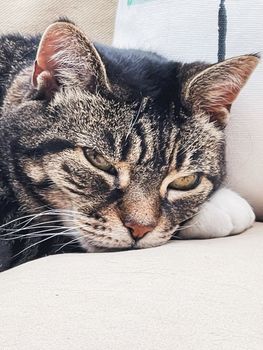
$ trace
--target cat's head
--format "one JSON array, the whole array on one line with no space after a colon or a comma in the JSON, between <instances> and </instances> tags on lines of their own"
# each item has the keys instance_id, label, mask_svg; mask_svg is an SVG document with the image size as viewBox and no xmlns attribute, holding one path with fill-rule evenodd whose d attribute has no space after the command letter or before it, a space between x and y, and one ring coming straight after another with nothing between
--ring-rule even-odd
<instances>
[{"instance_id":1,"label":"cat's head","mask_svg":"<svg viewBox=\"0 0 263 350\"><path fill-rule=\"evenodd\" d=\"M14 161L13 171L18 199L26 206L37 207L44 204L57 210L64 223L79 240L83 247L89 251L148 247L160 245L168 241L176 231L178 225L194 215L201 205L222 182L225 171L224 146L224 128L229 116L229 108L258 62L258 57L253 55L239 56L214 65L205 65L200 64L182 65L178 75L180 86L180 101L176 99L163 103L158 98L144 97L137 100L121 99L120 94L111 83L101 58L92 43L71 23L55 23L46 30L40 43L32 76L32 83L42 99L31 101L29 97L9 113L9 119L15 134L10 147Z\"/></svg>"}]
</instances>

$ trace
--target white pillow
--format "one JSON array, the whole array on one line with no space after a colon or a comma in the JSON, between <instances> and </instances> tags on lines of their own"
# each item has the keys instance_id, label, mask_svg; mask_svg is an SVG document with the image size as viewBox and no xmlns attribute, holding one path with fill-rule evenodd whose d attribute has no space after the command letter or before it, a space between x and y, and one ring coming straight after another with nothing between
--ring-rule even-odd
<instances>
[{"instance_id":1,"label":"white pillow","mask_svg":"<svg viewBox=\"0 0 263 350\"><path fill-rule=\"evenodd\" d=\"M203 60L213 63L217 62L218 48L218 14L220 1L205 0L201 1L189 0L119 0L113 44L118 47L127 48L138 48L157 52L170 59L188 62L199 60ZM248 200L254 208L259 220L263 218L263 66L261 63L233 105L231 112L231 120L227 128L227 183L229 187L238 192ZM226 2L227 25L226 42L226 58L238 55L263 51L263 0L258 0L252 1L232 1Z\"/></svg>"}]
</instances>

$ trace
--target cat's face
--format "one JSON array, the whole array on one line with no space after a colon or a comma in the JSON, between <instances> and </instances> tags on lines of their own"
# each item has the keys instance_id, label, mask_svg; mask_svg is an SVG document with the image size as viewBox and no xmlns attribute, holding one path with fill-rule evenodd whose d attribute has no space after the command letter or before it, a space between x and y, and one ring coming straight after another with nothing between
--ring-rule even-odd
<instances>
[{"instance_id":1,"label":"cat's face","mask_svg":"<svg viewBox=\"0 0 263 350\"><path fill-rule=\"evenodd\" d=\"M45 135L37 133L27 144L26 149L38 149L38 158L35 151L31 151L32 157L25 157L24 163L25 171L45 201L57 209L72 210L72 217L64 215L65 225L75 227L75 234L79 236L83 246L91 250L97 248L106 249L156 246L167 242L175 232L178 224L192 216L222 179L223 171L223 133L207 123L204 117L199 116L183 121L175 116L172 109L160 111L154 101L145 99L141 104L130 105L123 103L105 100L102 96L70 91L65 99L65 93L59 93L49 108L49 117L54 121L52 127L45 130Z\"/></svg>"},{"instance_id":2,"label":"cat's face","mask_svg":"<svg viewBox=\"0 0 263 350\"><path fill-rule=\"evenodd\" d=\"M22 169L30 180L32 186L46 203L62 211L65 226L74 228L74 235L78 236L83 247L89 250L156 246L167 242L175 232L178 225L195 214L200 206L222 179L224 168L223 132L206 121L206 116L198 115L191 117L174 115L173 109L160 109L156 101L146 98L140 103L128 104L124 102L108 100L101 96L75 90L58 93L48 108L46 116L38 116L34 132L23 125L23 138L20 142L22 153L18 158ZM30 120L31 129L35 121ZM49 126L48 120L52 121Z\"/></svg>"},{"instance_id":3,"label":"cat's face","mask_svg":"<svg viewBox=\"0 0 263 350\"><path fill-rule=\"evenodd\" d=\"M15 152L20 174L23 173L31 187L31 195L28 190L22 191L21 200L35 207L39 205L38 200L57 210L65 225L87 251L102 251L107 250L151 247L166 243L175 233L178 225L193 216L198 210L200 206L221 183L224 175L224 136L222 124L227 115L226 107L232 100L219 101L219 96L213 96L217 101L212 107L208 104L213 92L209 91L200 98L200 89L211 80L212 71L208 77L196 76L182 88L185 112L177 108L173 102L160 106L158 99L146 98L131 102L101 93L93 85L100 84L108 90L109 83L99 60L95 56L97 66L93 64L94 73L89 80L92 87L88 89L83 85L64 82L63 89L56 87L57 82L52 81L52 69L46 70L43 62L41 67L35 67L34 77L35 85L44 90L57 90L50 102L43 108L41 102L29 102L21 106L19 113L25 116L30 105L31 116L15 123L20 137ZM63 65L61 75L76 81L76 76L70 76L71 71ZM215 109L211 115L208 111L210 107ZM256 57L246 56L251 58L251 66ZM60 52L56 51L57 58L61 59ZM38 52L39 61L44 59Z\"/></svg>"}]
</instances>

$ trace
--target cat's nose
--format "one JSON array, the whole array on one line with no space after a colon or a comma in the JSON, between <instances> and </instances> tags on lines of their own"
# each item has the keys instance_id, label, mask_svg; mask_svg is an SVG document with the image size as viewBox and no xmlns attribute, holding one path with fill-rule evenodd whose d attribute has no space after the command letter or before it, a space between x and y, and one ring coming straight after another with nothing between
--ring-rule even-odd
<instances>
[{"instance_id":1,"label":"cat's nose","mask_svg":"<svg viewBox=\"0 0 263 350\"><path fill-rule=\"evenodd\" d=\"M156 225L153 224L147 225L140 224L132 221L126 221L128 222L124 222L124 226L130 229L132 237L136 240L138 240L142 238L148 233L154 229Z\"/></svg>"}]
</instances>

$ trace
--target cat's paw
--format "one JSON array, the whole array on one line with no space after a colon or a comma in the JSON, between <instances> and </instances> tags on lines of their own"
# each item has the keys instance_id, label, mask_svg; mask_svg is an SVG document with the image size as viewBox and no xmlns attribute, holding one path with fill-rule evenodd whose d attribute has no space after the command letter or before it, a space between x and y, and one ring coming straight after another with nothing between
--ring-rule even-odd
<instances>
[{"instance_id":1,"label":"cat's paw","mask_svg":"<svg viewBox=\"0 0 263 350\"><path fill-rule=\"evenodd\" d=\"M205 203L203 205L199 213L185 224L185 227L181 227L176 234L178 237L186 239L197 238L211 238L220 237L238 234L252 226L255 220L255 215L251 207L247 201L234 192L226 188L222 188L213 194L213 196Z\"/></svg>"}]
</instances>

